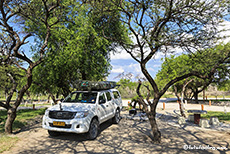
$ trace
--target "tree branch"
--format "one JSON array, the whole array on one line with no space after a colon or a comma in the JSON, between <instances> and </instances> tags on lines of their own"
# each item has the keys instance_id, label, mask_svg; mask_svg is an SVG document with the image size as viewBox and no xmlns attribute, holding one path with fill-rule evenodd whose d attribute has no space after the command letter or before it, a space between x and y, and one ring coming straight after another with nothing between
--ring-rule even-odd
<instances>
[{"instance_id":1,"label":"tree branch","mask_svg":"<svg viewBox=\"0 0 230 154\"><path fill-rule=\"evenodd\" d=\"M0 100L0 106L6 109L8 109L8 106L2 102Z\"/></svg>"},{"instance_id":2,"label":"tree branch","mask_svg":"<svg viewBox=\"0 0 230 154\"><path fill-rule=\"evenodd\" d=\"M16 90L17 85L16 81L15 81L13 76L9 73L6 74L10 77L11 82L12 80L13 85L10 92L8 98L7 96L6 103L7 109L11 107L10 104L11 98L12 100L13 95Z\"/></svg>"},{"instance_id":3,"label":"tree branch","mask_svg":"<svg viewBox=\"0 0 230 154\"><path fill-rule=\"evenodd\" d=\"M150 97L150 91L149 86L144 85L148 91L146 99L149 105L151 105L152 104L150 100L149 101Z\"/></svg>"},{"instance_id":4,"label":"tree branch","mask_svg":"<svg viewBox=\"0 0 230 154\"><path fill-rule=\"evenodd\" d=\"M138 81L138 86L136 90L137 93L139 97L138 99L139 103L143 105L144 109L144 110L147 114L151 111L148 111L148 107L143 98L143 97L140 92L140 88L142 84L141 80Z\"/></svg>"}]
</instances>

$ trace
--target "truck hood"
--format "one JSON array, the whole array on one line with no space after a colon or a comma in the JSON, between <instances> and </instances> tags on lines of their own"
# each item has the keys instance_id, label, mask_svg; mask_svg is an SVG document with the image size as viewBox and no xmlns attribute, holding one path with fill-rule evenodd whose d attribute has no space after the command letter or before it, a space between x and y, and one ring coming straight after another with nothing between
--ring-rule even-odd
<instances>
[{"instance_id":1,"label":"truck hood","mask_svg":"<svg viewBox=\"0 0 230 154\"><path fill-rule=\"evenodd\" d=\"M74 112L81 111L91 110L95 108L95 104L78 103L77 103L61 103L61 107L63 110L61 111L70 111ZM50 110L60 111L60 104L56 104L58 105L55 105L49 108L48 110L49 110L52 111Z\"/></svg>"}]
</instances>

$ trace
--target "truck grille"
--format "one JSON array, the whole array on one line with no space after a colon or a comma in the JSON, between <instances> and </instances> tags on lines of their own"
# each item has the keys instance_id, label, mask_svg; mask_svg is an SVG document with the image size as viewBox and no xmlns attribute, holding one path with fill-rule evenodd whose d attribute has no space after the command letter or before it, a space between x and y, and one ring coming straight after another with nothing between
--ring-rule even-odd
<instances>
[{"instance_id":1,"label":"truck grille","mask_svg":"<svg viewBox=\"0 0 230 154\"><path fill-rule=\"evenodd\" d=\"M74 118L76 113L75 112L61 111L49 111L49 117L53 119L73 119Z\"/></svg>"}]
</instances>

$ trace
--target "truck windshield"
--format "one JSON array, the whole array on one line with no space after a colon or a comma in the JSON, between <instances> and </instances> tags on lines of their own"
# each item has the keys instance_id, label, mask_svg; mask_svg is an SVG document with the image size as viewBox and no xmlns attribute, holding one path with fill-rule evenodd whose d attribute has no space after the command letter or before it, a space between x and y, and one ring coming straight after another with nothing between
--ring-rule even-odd
<instances>
[{"instance_id":1,"label":"truck windshield","mask_svg":"<svg viewBox=\"0 0 230 154\"><path fill-rule=\"evenodd\" d=\"M97 92L74 92L72 93L68 96L65 98L63 102L70 103L70 102L73 103L71 102L80 103L95 103L96 101L97 96Z\"/></svg>"}]
</instances>

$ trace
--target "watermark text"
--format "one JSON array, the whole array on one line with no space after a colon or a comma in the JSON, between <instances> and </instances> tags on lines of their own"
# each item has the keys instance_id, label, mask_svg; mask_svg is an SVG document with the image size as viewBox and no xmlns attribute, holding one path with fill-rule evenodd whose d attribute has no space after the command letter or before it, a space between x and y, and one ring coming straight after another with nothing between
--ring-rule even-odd
<instances>
[{"instance_id":1,"label":"watermark text","mask_svg":"<svg viewBox=\"0 0 230 154\"><path fill-rule=\"evenodd\" d=\"M183 146L184 150L228 150L228 148L224 147L215 147L208 145L185 145Z\"/></svg>"}]
</instances>

